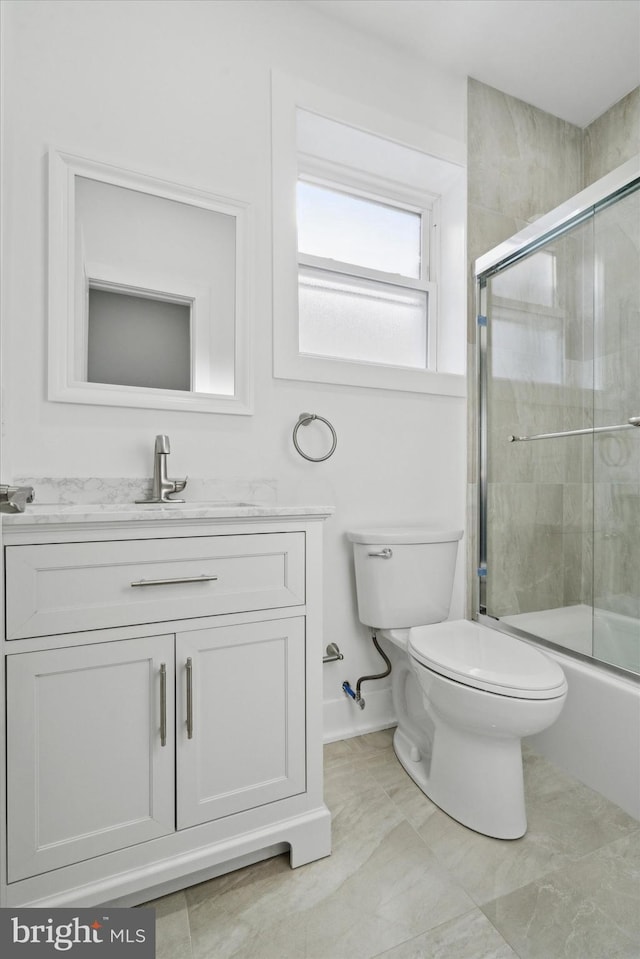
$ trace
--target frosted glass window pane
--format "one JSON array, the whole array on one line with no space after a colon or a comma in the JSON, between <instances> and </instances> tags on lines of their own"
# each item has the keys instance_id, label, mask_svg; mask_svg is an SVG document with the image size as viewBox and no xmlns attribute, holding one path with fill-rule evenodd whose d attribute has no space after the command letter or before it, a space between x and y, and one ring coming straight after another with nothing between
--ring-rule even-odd
<instances>
[{"instance_id":1,"label":"frosted glass window pane","mask_svg":"<svg viewBox=\"0 0 640 959\"><path fill-rule=\"evenodd\" d=\"M189 305L98 289L89 288L87 382L159 389L191 391L191 311Z\"/></svg>"},{"instance_id":2,"label":"frosted glass window pane","mask_svg":"<svg viewBox=\"0 0 640 959\"><path fill-rule=\"evenodd\" d=\"M415 213L299 180L297 201L298 219L298 246L299 252L411 278L420 278L421 216Z\"/></svg>"},{"instance_id":3,"label":"frosted glass window pane","mask_svg":"<svg viewBox=\"0 0 640 959\"><path fill-rule=\"evenodd\" d=\"M299 348L301 353L326 356L341 359L423 369L427 369L427 293L378 282L310 268L301 268L299 275Z\"/></svg>"}]
</instances>

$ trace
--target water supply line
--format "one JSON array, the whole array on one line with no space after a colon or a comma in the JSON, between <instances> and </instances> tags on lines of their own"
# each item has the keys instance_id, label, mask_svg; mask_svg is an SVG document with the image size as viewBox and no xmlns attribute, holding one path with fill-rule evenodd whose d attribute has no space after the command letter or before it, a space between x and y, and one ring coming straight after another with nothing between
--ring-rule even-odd
<instances>
[{"instance_id":1,"label":"water supply line","mask_svg":"<svg viewBox=\"0 0 640 959\"><path fill-rule=\"evenodd\" d=\"M365 701L361 694L361 686L363 682L386 678L391 673L392 667L391 661L379 645L375 630L371 629L371 637L374 645L387 666L386 670L378 674L367 675L360 677L357 681L355 691L351 686L348 680L342 683L342 688L346 695L354 700L362 711L365 707Z\"/></svg>"}]
</instances>

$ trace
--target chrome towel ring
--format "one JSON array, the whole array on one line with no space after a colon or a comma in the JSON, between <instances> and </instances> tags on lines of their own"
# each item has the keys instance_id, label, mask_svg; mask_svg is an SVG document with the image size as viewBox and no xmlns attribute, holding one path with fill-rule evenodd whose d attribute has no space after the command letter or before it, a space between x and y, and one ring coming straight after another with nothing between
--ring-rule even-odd
<instances>
[{"instance_id":1,"label":"chrome towel ring","mask_svg":"<svg viewBox=\"0 0 640 959\"><path fill-rule=\"evenodd\" d=\"M293 430L292 438L295 448L300 455L307 460L313 462L321 462L328 459L335 451L337 444L337 435L335 430L331 423L323 417L316 414L305 413L301 413ZM332 438L332 444L330 450L325 455L317 457L311 456L306 453L301 449L297 439L297 434L300 427L309 425L313 420L317 420L325 424L330 430Z\"/></svg>"}]
</instances>

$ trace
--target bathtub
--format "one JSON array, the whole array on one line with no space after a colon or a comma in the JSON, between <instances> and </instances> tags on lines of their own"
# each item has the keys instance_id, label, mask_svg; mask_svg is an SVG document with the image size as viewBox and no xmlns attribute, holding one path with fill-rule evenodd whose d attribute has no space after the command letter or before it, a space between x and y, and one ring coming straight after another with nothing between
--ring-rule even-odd
<instances>
[{"instance_id":1,"label":"bathtub","mask_svg":"<svg viewBox=\"0 0 640 959\"><path fill-rule=\"evenodd\" d=\"M580 658L591 653L591 607L577 606L503 618L499 621L482 615L478 620L488 626L512 633L537 646L534 637L523 632L541 635L545 652L561 665L567 678L569 691L564 709L558 720L545 731L526 740L533 749L572 776L611 800L631 815L640 819L640 683L636 677L612 671L595 661ZM596 625L596 652L604 659L603 653L631 663L636 662L640 643L640 621L599 610L594 617L602 621ZM566 653L545 644L544 640L565 646Z\"/></svg>"},{"instance_id":2,"label":"bathtub","mask_svg":"<svg viewBox=\"0 0 640 959\"><path fill-rule=\"evenodd\" d=\"M594 655L597 660L640 674L640 621L633 617L581 604L572 606L502 617L501 622L586 656Z\"/></svg>"}]
</instances>

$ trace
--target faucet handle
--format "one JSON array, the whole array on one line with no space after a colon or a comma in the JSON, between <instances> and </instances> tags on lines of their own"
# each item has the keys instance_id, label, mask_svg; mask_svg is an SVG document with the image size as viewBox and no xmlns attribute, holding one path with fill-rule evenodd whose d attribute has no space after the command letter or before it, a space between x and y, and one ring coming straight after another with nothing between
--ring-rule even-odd
<instances>
[{"instance_id":1,"label":"faucet handle","mask_svg":"<svg viewBox=\"0 0 640 959\"><path fill-rule=\"evenodd\" d=\"M155 441L155 454L170 454L170 446L169 439L168 435L162 434L156 436Z\"/></svg>"}]
</instances>

